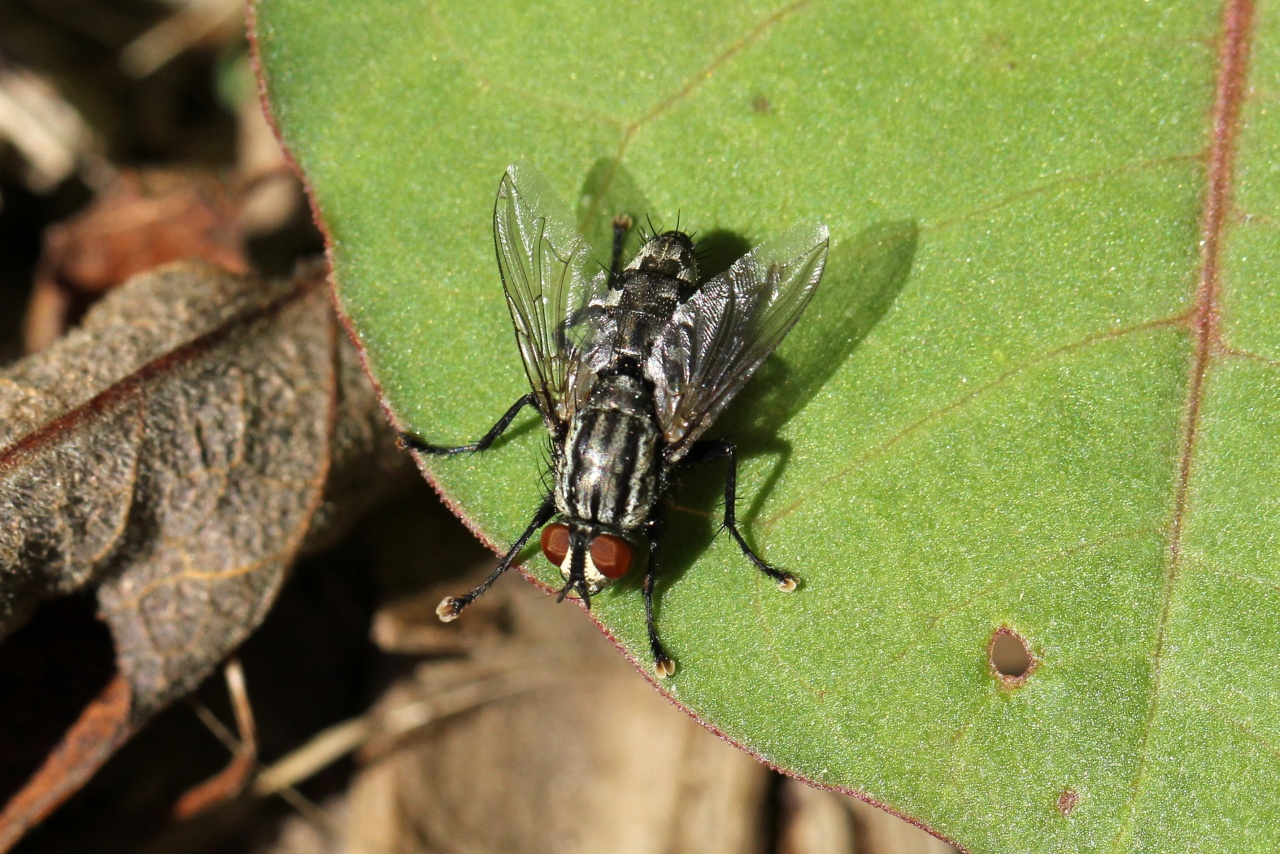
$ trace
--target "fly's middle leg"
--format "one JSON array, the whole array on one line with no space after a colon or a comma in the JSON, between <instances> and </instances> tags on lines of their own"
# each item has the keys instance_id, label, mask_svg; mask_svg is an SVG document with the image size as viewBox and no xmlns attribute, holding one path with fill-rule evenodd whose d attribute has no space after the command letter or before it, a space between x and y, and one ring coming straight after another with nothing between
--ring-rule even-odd
<instances>
[{"instance_id":1,"label":"fly's middle leg","mask_svg":"<svg viewBox=\"0 0 1280 854\"><path fill-rule=\"evenodd\" d=\"M761 559L748 544L738 528L736 520L736 447L726 440L702 440L694 443L685 459L691 463L712 461L718 459L725 459L727 463L724 498L725 502L723 525L737 542L745 556L761 571L775 581L781 591L790 592L796 589L798 581L794 575L778 569Z\"/></svg>"},{"instance_id":2,"label":"fly's middle leg","mask_svg":"<svg viewBox=\"0 0 1280 854\"><path fill-rule=\"evenodd\" d=\"M658 551L665 523L656 508L644 527L649 549L647 570L643 588L647 631L654 663L654 671L659 678L667 678L674 674L676 666L659 641L654 619L653 601L656 578Z\"/></svg>"},{"instance_id":3,"label":"fly's middle leg","mask_svg":"<svg viewBox=\"0 0 1280 854\"><path fill-rule=\"evenodd\" d=\"M401 447L429 454L446 456L467 452L476 452L486 450L502 434L525 405L536 405L535 395L531 392L517 400L491 428L485 435L475 442L459 446L441 446L428 443L412 433L403 432L398 435L398 442Z\"/></svg>"}]
</instances>

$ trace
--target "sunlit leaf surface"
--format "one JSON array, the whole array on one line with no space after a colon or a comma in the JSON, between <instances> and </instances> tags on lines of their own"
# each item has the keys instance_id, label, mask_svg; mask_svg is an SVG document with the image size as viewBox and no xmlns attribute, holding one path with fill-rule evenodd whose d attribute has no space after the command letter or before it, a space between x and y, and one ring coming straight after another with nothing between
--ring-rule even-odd
<instances>
[{"instance_id":1,"label":"sunlit leaf surface","mask_svg":"<svg viewBox=\"0 0 1280 854\"><path fill-rule=\"evenodd\" d=\"M670 518L671 562L660 589L659 626L681 669L664 688L711 727L786 770L885 804L974 851L1249 851L1280 838L1280 462L1280 317L1276 92L1275 8L1242 2L990 4L960 2L634 3L597 10L566 1L530 5L261 0L256 33L273 114L309 181L327 231L341 297L394 413L421 435L445 444L475 439L526 389L491 252L491 205L504 166L521 159L542 169L596 240L619 210L698 230L722 256L807 219L831 226L831 260L817 302L721 425L746 452L739 480L747 532L767 558L803 577L801 590L784 596L746 564L728 537L714 538L720 470L691 474ZM490 541L505 547L537 507L544 431L532 413L492 452L431 463L431 476ZM646 661L640 590L630 582L597 597L595 614L634 657ZM1022 679L1002 678L988 660L992 637L1000 632L1027 645L1035 665Z\"/></svg>"}]
</instances>

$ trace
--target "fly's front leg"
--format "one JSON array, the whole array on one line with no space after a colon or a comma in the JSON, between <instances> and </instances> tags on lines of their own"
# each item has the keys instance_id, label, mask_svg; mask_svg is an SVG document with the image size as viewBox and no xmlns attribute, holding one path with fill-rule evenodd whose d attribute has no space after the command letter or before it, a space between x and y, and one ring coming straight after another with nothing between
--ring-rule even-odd
<instances>
[{"instance_id":1,"label":"fly's front leg","mask_svg":"<svg viewBox=\"0 0 1280 854\"><path fill-rule=\"evenodd\" d=\"M736 521L736 447L726 440L701 440L693 444L686 458L691 463L725 459L727 463L725 486L725 507L723 524L737 542L745 556L761 571L775 581L781 591L790 592L795 590L798 582L795 576L774 567L763 560L749 546L739 530Z\"/></svg>"},{"instance_id":2,"label":"fly's front leg","mask_svg":"<svg viewBox=\"0 0 1280 854\"><path fill-rule=\"evenodd\" d=\"M398 442L402 448L410 449L433 455L451 455L467 452L485 451L511 423L525 405L536 405L535 395L531 392L516 401L482 438L473 443L456 447L440 446L427 443L413 433L403 432L398 435Z\"/></svg>"},{"instance_id":3,"label":"fly's front leg","mask_svg":"<svg viewBox=\"0 0 1280 854\"><path fill-rule=\"evenodd\" d=\"M665 651L659 640L654 620L653 599L656 579L657 557L662 534L665 524L656 508L653 514L644 526L649 549L648 564L643 589L645 607L646 623L654 664L654 671L659 678L667 678L674 674L676 667L675 663Z\"/></svg>"},{"instance_id":4,"label":"fly's front leg","mask_svg":"<svg viewBox=\"0 0 1280 854\"><path fill-rule=\"evenodd\" d=\"M466 594L456 597L446 597L436 609L437 616L444 622L450 622L458 617L463 610L482 594L504 573L510 568L515 558L535 532L555 515L556 510L553 496L548 495L525 530L500 561L497 566L483 582Z\"/></svg>"}]
</instances>

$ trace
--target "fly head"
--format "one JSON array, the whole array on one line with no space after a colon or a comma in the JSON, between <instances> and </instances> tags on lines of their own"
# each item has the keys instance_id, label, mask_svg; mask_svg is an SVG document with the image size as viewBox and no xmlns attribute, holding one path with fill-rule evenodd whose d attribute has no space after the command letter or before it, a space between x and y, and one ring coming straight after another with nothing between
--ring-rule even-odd
<instances>
[{"instance_id":1,"label":"fly head","mask_svg":"<svg viewBox=\"0 0 1280 854\"><path fill-rule=\"evenodd\" d=\"M571 520L567 523L558 522L545 526L541 536L541 546L543 553L550 562L559 567L567 585L559 592L561 600L575 590L589 607L589 596L597 593L609 584L627 574L634 560L635 547L629 540L615 533L608 532L597 524L581 520Z\"/></svg>"}]
</instances>

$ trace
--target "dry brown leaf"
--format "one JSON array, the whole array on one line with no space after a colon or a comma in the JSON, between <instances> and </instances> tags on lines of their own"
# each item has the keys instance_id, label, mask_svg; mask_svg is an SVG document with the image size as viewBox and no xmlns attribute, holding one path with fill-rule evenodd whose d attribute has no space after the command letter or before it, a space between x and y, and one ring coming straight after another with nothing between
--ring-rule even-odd
<instances>
[{"instance_id":1,"label":"dry brown leaf","mask_svg":"<svg viewBox=\"0 0 1280 854\"><path fill-rule=\"evenodd\" d=\"M169 702L193 689L265 616L290 565L307 543L321 541L348 517L409 477L354 353L333 314L322 270L314 267L291 280L263 281L229 274L207 265L180 264L139 277L99 302L78 329L0 375L0 638L11 633L45 600L79 591L95 590L101 618L111 630L117 674L0 815L0 850L81 784L136 727Z\"/></svg>"},{"instance_id":2,"label":"dry brown leaf","mask_svg":"<svg viewBox=\"0 0 1280 854\"><path fill-rule=\"evenodd\" d=\"M413 676L392 688L370 712L375 732L357 756L361 768L349 791L347 807L333 816L341 840L332 849L373 854L391 851L612 851L647 852L688 851L754 854L770 850L767 821L771 771L713 736L655 692L583 615L556 605L554 598L528 584L513 584L491 591L507 629L479 635L470 657L423 661Z\"/></svg>"},{"instance_id":3,"label":"dry brown leaf","mask_svg":"<svg viewBox=\"0 0 1280 854\"><path fill-rule=\"evenodd\" d=\"M239 201L222 182L211 176L197 173L156 171L142 172L123 171L116 175L89 207L66 221L48 227L23 331L27 352L37 352L52 343L95 298L133 276L174 260L201 259L238 273L248 270L238 218Z\"/></svg>"}]
</instances>

